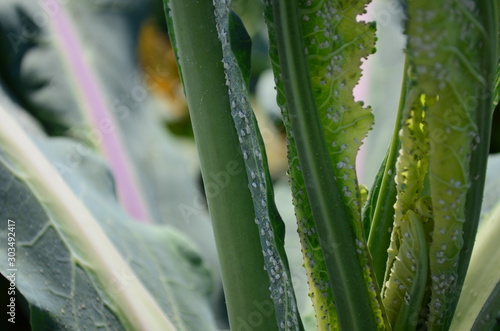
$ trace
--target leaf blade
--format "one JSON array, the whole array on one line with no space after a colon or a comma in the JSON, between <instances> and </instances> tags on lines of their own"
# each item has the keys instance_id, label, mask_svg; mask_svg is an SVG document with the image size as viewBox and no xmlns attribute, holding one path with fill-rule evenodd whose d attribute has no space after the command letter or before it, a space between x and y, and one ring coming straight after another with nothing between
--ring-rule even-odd
<instances>
[{"instance_id":1,"label":"leaf blade","mask_svg":"<svg viewBox=\"0 0 500 331\"><path fill-rule=\"evenodd\" d=\"M292 127L301 167L306 184L306 188L320 238L329 244L342 244L343 250L342 254L334 248L329 256L325 253L330 253L329 247L322 247L333 292L345 305L337 307L343 313L339 315L341 326L352 329L362 328L364 326L375 328L384 322L374 316L378 313L373 309L363 269L357 260L359 255L355 251L361 247L355 243L356 233L354 228L347 216L347 211L343 208L342 198L333 173L333 168L327 152L319 119L314 113L316 107L310 83L307 65L300 28L300 16L296 1L288 4L278 1L273 1L272 5L279 59L282 70L279 78L283 79L283 84ZM335 231L332 224L326 220L331 219L334 214L340 221L336 225ZM357 307L353 306L354 301L348 297L356 293L358 298ZM356 288L349 287L355 283L359 286ZM350 281L346 283L348 273ZM358 318L364 316L363 320Z\"/></svg>"},{"instance_id":2,"label":"leaf blade","mask_svg":"<svg viewBox=\"0 0 500 331\"><path fill-rule=\"evenodd\" d=\"M11 160L12 164L23 169L28 175L23 179L39 199L52 202L48 208L53 215L58 217L53 220L54 228L70 238L79 256L80 263L84 265L89 263L95 267L95 276L103 289L109 284L123 276L119 272L124 272L130 280L128 291L117 291L110 296L120 310L120 317L125 325L138 328L149 327L160 330L164 328L168 330L175 330L172 324L166 317L126 263L102 230L95 219L64 183L59 175L23 132L19 126L4 109L0 107L0 114L2 126L0 137L2 152ZM99 253L106 250L105 255Z\"/></svg>"}]
</instances>

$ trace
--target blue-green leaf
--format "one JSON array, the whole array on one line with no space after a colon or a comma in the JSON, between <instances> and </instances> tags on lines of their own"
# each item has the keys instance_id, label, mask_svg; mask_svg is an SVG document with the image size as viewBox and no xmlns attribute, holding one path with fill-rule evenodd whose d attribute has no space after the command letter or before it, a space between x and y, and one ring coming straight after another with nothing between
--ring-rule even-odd
<instances>
[{"instance_id":1,"label":"blue-green leaf","mask_svg":"<svg viewBox=\"0 0 500 331\"><path fill-rule=\"evenodd\" d=\"M7 239L9 220L15 222L16 274L16 289L27 301L33 330L50 330L97 328L103 327L116 330L138 329L159 330L192 330L203 324L208 331L215 328L207 297L212 287L209 274L193 244L167 226L146 226L129 218L117 202L112 178L102 159L90 152L84 156L78 154L85 146L65 138L36 138L36 146L10 115L0 105L0 211L1 235ZM1 275L8 278L10 269L5 258L1 263ZM6 256L8 251L7 240L2 240L0 252ZM68 169L64 174L59 174L57 169ZM80 161L79 166L72 166L75 159Z\"/></svg>"}]
</instances>

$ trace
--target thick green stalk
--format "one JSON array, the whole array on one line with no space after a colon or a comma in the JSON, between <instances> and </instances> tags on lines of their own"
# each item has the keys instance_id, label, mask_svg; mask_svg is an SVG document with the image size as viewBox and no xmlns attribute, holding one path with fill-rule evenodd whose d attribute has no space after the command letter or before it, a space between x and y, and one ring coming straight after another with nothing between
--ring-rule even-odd
<instances>
[{"instance_id":1,"label":"thick green stalk","mask_svg":"<svg viewBox=\"0 0 500 331\"><path fill-rule=\"evenodd\" d=\"M166 1L167 20L174 36L178 59L182 75L200 160L202 172L221 265L223 282L231 327L234 330L256 329L261 330L277 330L275 313L269 290L269 279L264 268L264 263L257 226L254 221L255 213L246 175L244 160L230 111L230 103L222 59L222 47L217 35L212 1L182 0Z\"/></svg>"},{"instance_id":2,"label":"thick green stalk","mask_svg":"<svg viewBox=\"0 0 500 331\"><path fill-rule=\"evenodd\" d=\"M358 261L354 229L350 226L346 211L335 179L331 162L326 147L322 129L317 113L309 77L306 57L304 51L305 47L302 38L297 0L273 0L273 11L278 48L286 99L300 163L303 172L315 222L321 241L336 248L332 250L322 245L335 301L339 303L337 307L340 326L346 330L357 330L376 329L378 323L372 308L362 268Z\"/></svg>"},{"instance_id":3,"label":"thick green stalk","mask_svg":"<svg viewBox=\"0 0 500 331\"><path fill-rule=\"evenodd\" d=\"M373 216L371 223L370 233L368 237L368 248L372 258L374 272L379 288L382 288L387 262L388 255L387 250L390 244L391 236L391 230L394 220L394 205L396 201L397 190L394 178L396 173L396 163L400 147L399 133L401 128L402 115L405 107L407 95L409 89L410 81L408 78L408 60L405 60L403 82L398 110L393 134L385 163L385 168L381 169L383 176L376 198L376 203Z\"/></svg>"}]
</instances>

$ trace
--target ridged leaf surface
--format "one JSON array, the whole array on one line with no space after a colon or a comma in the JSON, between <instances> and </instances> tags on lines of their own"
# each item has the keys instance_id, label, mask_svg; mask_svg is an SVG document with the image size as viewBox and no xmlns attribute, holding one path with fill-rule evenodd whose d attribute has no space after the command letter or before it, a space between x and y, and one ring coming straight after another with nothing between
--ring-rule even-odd
<instances>
[{"instance_id":1,"label":"ridged leaf surface","mask_svg":"<svg viewBox=\"0 0 500 331\"><path fill-rule=\"evenodd\" d=\"M372 125L373 117L369 109L354 101L352 90L357 83L361 74L360 66L362 57L367 57L374 49L374 26L356 20L357 15L361 14L367 2L363 1L354 5L341 1L299 1L302 32L313 91L329 154L351 225L355 229L360 263L365 267L366 279L373 294L374 310L378 309L376 300L373 280L367 258L366 247L361 224L361 198L355 171L355 158L361 142ZM332 290L330 286L325 263L325 253L339 248L332 243L321 242L317 233L297 153L294 135L285 101L283 83L281 77L275 39L271 5L267 3L266 18L270 34L270 53L278 94L277 99L282 111L284 124L287 131L290 182L298 225L298 231L301 242L312 302L315 309L319 328L327 330L339 328Z\"/></svg>"}]
</instances>

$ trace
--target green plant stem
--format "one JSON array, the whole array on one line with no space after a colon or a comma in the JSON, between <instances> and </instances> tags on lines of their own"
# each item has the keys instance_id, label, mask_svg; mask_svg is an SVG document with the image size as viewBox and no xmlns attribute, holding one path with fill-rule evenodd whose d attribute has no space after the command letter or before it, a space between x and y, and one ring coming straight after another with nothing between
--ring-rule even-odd
<instances>
[{"instance_id":1,"label":"green plant stem","mask_svg":"<svg viewBox=\"0 0 500 331\"><path fill-rule=\"evenodd\" d=\"M243 156L238 142L238 138L230 112L230 104L222 60L222 47L217 35L212 1L182 0L170 0L170 12L167 5L167 19L172 15L170 25L173 29L176 48L200 160L202 173L220 261L230 323L233 330L247 329L247 325L260 330L277 330L276 317L269 290L270 281L264 268L264 263L257 226L254 221L255 214L251 195L249 189ZM257 314L259 319L252 317Z\"/></svg>"},{"instance_id":2,"label":"green plant stem","mask_svg":"<svg viewBox=\"0 0 500 331\"><path fill-rule=\"evenodd\" d=\"M381 169L384 173L377 196L376 205L371 224L370 233L368 239L368 247L372 260L374 272L379 288L382 288L388 256L387 250L390 244L392 228L394 220L394 205L396 201L397 189L394 178L396 173L396 163L400 147L399 130L400 132L403 111L405 107L407 95L410 84L410 80L407 73L409 63L407 55L406 58L404 68L402 88L395 126L384 169Z\"/></svg>"},{"instance_id":3,"label":"green plant stem","mask_svg":"<svg viewBox=\"0 0 500 331\"><path fill-rule=\"evenodd\" d=\"M278 52L291 124L311 206L317 229L322 242L333 245L334 249L330 250L322 245L330 281L337 306L340 326L344 330L374 330L377 325L375 314L372 310L369 296L362 269L357 257L354 231L349 222L334 175L332 166L327 150L310 83L304 44L300 28L300 19L296 0L273 0L273 12L276 30Z\"/></svg>"}]
</instances>

